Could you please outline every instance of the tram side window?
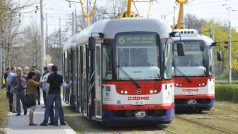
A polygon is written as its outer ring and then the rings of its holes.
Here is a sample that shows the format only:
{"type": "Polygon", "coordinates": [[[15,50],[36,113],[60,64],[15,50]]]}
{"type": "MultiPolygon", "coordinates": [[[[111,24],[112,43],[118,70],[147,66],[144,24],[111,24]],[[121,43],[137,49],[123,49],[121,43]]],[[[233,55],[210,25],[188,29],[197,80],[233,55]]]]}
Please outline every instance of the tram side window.
{"type": "Polygon", "coordinates": [[[111,45],[103,45],[102,61],[103,62],[102,64],[103,68],[102,70],[103,76],[103,80],[111,80],[112,78],[112,50],[111,45]]]}
{"type": "Polygon", "coordinates": [[[171,42],[167,42],[166,40],[165,44],[166,42],[164,50],[165,54],[165,65],[166,67],[164,73],[165,73],[164,75],[165,79],[169,79],[171,78],[173,74],[172,65],[172,57],[173,59],[172,53],[172,49],[171,42]]]}

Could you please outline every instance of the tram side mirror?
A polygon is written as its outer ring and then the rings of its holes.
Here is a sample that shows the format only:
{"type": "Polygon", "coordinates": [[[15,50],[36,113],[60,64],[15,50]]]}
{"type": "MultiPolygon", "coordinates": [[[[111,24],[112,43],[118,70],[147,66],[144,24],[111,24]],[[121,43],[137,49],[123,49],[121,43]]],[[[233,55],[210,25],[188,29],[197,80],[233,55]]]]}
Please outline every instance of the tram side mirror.
{"type": "Polygon", "coordinates": [[[96,38],[94,37],[89,37],[89,49],[91,50],[95,50],[96,40],[96,38]]]}
{"type": "Polygon", "coordinates": [[[172,32],[168,34],[171,36],[169,37],[176,37],[176,34],[179,32],[172,32]]]}
{"type": "Polygon", "coordinates": [[[205,50],[205,46],[202,42],[200,45],[200,50],[203,51],[205,50]]]}
{"type": "Polygon", "coordinates": [[[223,61],[223,55],[222,51],[217,51],[217,61],[223,61]]]}
{"type": "Polygon", "coordinates": [[[177,48],[178,56],[184,56],[185,55],[184,52],[184,46],[183,48],[184,44],[183,42],[179,42],[178,44],[177,42],[177,48]]]}
{"type": "Polygon", "coordinates": [[[213,42],[211,45],[211,47],[213,47],[217,46],[217,42],[213,42]]]}

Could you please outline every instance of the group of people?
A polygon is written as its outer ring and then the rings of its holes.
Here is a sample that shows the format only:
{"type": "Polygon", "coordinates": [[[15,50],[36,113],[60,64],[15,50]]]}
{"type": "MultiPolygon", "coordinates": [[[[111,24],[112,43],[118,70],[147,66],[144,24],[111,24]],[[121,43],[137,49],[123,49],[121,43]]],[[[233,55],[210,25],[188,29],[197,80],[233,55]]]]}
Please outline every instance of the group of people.
{"type": "Polygon", "coordinates": [[[43,92],[44,108],[45,108],[44,119],[40,125],[42,126],[53,125],[58,126],[58,120],[60,119],[60,125],[66,125],[64,118],[64,113],[62,108],[60,91],[62,86],[67,89],[70,85],[70,84],[63,83],[63,79],[62,75],[57,73],[57,65],[50,64],[46,67],[44,67],[44,71],[41,77],[40,71],[36,70],[36,68],[34,65],[30,70],[28,66],[23,68],[19,67],[14,67],[8,68],[4,76],[6,82],[7,92],[7,96],[9,100],[9,109],[11,113],[16,113],[16,117],[21,115],[21,109],[23,108],[25,116],[27,113],[27,109],[29,109],[29,126],[36,126],[33,120],[33,114],[36,108],[36,104],[40,105],[40,88],[43,92]],[[25,102],[25,94],[33,94],[34,99],[37,103],[36,102],[34,106],[26,107],[25,102]],[[48,119],[50,116],[50,122],[48,125],[48,119]]]}

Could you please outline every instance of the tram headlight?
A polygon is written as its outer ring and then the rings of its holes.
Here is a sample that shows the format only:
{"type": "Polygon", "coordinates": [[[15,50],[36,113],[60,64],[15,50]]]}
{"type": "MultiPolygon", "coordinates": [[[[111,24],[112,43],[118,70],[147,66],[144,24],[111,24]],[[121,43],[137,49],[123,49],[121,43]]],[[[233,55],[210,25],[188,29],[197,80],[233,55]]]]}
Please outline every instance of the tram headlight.
{"type": "Polygon", "coordinates": [[[150,94],[153,94],[155,92],[152,90],[150,90],[150,94]]]}
{"type": "Polygon", "coordinates": [[[123,92],[126,94],[128,94],[128,91],[123,92]]]}
{"type": "Polygon", "coordinates": [[[205,83],[202,83],[202,86],[205,86],[205,83]]]}
{"type": "Polygon", "coordinates": [[[154,93],[157,93],[157,90],[154,90],[154,93]]]}
{"type": "Polygon", "coordinates": [[[121,94],[124,94],[124,92],[125,91],[121,90],[121,94]]]}

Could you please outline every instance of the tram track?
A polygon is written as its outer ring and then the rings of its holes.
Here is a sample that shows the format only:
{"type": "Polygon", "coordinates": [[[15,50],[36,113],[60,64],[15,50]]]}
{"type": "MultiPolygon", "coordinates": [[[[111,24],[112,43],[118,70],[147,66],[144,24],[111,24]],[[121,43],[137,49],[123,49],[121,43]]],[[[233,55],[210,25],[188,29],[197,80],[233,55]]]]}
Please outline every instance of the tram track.
{"type": "Polygon", "coordinates": [[[213,126],[209,125],[196,121],[195,121],[191,119],[189,119],[179,115],[175,115],[177,116],[175,117],[185,121],[198,125],[200,125],[200,126],[215,130],[223,133],[230,134],[235,134],[236,132],[227,131],[213,126]]]}
{"type": "MultiPolygon", "coordinates": [[[[163,131],[169,134],[177,134],[177,133],[165,128],[160,125],[158,125],[159,130],[163,131]]],[[[123,133],[118,130],[114,128],[111,128],[112,132],[112,133],[117,134],[121,134],[123,133]]]]}
{"type": "Polygon", "coordinates": [[[234,110],[227,107],[222,106],[218,105],[217,105],[213,107],[215,108],[219,108],[224,110],[238,113],[238,110],[234,110]]]}
{"type": "Polygon", "coordinates": [[[177,133],[167,129],[164,129],[162,130],[171,134],[177,134],[177,133]]]}

